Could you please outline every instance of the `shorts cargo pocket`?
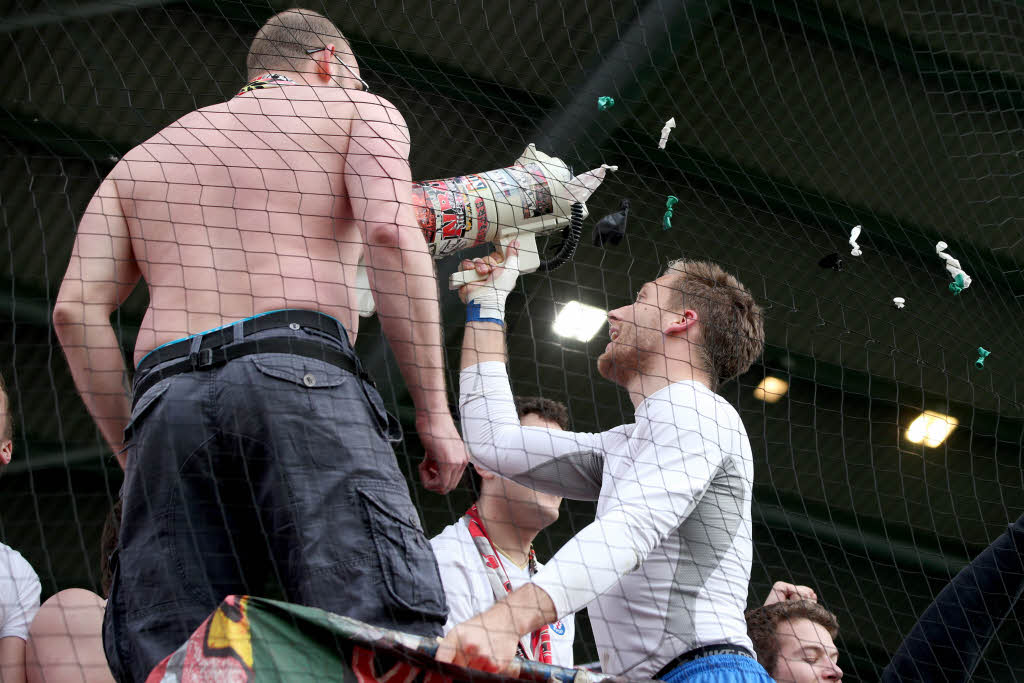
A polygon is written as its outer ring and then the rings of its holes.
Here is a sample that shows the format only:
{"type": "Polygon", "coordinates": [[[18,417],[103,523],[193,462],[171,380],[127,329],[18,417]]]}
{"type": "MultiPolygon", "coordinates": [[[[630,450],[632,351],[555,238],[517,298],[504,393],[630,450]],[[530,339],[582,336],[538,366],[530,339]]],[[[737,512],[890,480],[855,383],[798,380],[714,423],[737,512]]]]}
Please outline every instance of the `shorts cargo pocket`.
{"type": "Polygon", "coordinates": [[[266,396],[271,403],[278,403],[282,411],[290,408],[308,411],[312,415],[338,420],[343,413],[332,401],[331,390],[349,385],[354,375],[328,362],[307,357],[288,354],[267,353],[250,356],[251,362],[263,376],[272,378],[271,384],[262,384],[271,392],[266,396]]]}
{"type": "Polygon", "coordinates": [[[390,443],[394,444],[402,441],[403,437],[403,431],[400,423],[397,418],[387,411],[384,405],[383,400],[379,393],[374,387],[363,384],[364,392],[373,412],[377,425],[382,436],[390,443]]]}
{"type": "Polygon", "coordinates": [[[398,605],[407,609],[444,620],[447,610],[442,584],[434,554],[421,528],[416,514],[407,500],[407,492],[397,487],[392,488],[375,481],[371,484],[367,482],[360,482],[355,487],[356,494],[366,515],[371,537],[380,560],[385,585],[390,596],[398,605]]]}
{"type": "Polygon", "coordinates": [[[129,449],[138,430],[144,418],[157,403],[161,396],[167,391],[169,384],[163,381],[149,389],[133,406],[130,420],[123,433],[123,442],[125,445],[125,451],[129,449]]]}
{"type": "Polygon", "coordinates": [[[251,360],[258,370],[265,375],[310,389],[338,387],[353,377],[350,373],[326,361],[288,354],[260,354],[251,356],[251,360]]]}

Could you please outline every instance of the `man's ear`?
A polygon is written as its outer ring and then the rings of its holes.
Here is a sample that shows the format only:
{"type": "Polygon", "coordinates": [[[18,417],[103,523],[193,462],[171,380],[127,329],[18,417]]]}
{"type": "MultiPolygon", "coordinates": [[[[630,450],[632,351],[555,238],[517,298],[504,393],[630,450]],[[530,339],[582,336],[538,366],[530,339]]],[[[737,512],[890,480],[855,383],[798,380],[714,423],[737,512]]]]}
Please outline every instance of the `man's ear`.
{"type": "Polygon", "coordinates": [[[315,58],[316,68],[315,72],[318,79],[325,83],[331,82],[335,74],[335,70],[337,65],[336,58],[336,47],[333,43],[329,43],[324,49],[314,54],[315,58]]]}
{"type": "Polygon", "coordinates": [[[687,309],[680,314],[675,314],[670,322],[665,328],[664,333],[671,336],[682,336],[692,327],[698,322],[699,317],[696,311],[692,309],[687,309]]]}
{"type": "Polygon", "coordinates": [[[5,465],[9,464],[12,458],[13,444],[10,439],[0,443],[0,464],[5,465]]]}

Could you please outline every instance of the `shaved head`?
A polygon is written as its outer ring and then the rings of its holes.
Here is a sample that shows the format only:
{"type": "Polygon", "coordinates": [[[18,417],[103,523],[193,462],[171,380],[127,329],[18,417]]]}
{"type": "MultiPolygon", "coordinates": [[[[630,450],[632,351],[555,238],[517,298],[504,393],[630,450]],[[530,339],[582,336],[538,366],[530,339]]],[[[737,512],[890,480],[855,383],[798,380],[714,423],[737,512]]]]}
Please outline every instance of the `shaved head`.
{"type": "Polygon", "coordinates": [[[268,72],[281,71],[299,72],[301,63],[308,58],[307,50],[326,47],[329,43],[338,46],[338,56],[351,67],[355,65],[354,57],[348,42],[342,33],[329,19],[314,11],[298,8],[294,8],[273,15],[258,32],[251,45],[247,59],[248,78],[254,79],[268,72]]]}

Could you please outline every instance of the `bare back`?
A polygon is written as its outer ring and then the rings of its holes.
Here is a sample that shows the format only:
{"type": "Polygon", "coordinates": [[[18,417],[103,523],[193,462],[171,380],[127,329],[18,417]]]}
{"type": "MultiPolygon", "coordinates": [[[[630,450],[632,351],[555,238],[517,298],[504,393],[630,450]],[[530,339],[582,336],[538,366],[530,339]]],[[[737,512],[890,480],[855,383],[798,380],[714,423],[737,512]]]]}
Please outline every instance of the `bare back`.
{"type": "Polygon", "coordinates": [[[159,345],[264,312],[286,308],[318,310],[342,321],[354,342],[358,327],[353,285],[364,242],[349,199],[362,189],[347,187],[346,168],[354,121],[368,116],[389,122],[391,107],[375,96],[339,88],[289,85],[244,93],[229,101],[189,113],[128,153],[111,175],[128,225],[134,259],[149,288],[150,302],[136,342],[134,362],[159,345]]]}

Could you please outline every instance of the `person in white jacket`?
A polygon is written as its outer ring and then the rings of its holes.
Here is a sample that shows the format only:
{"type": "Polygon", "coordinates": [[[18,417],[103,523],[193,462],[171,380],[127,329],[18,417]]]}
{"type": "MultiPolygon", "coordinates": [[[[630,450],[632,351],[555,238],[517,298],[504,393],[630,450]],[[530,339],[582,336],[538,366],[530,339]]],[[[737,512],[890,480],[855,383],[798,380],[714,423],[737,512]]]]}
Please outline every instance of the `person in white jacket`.
{"type": "MultiPolygon", "coordinates": [[[[537,559],[534,542],[538,534],[557,520],[562,497],[532,490],[480,467],[468,472],[476,485],[477,499],[462,518],[447,527],[431,540],[448,603],[449,613],[444,632],[448,632],[458,624],[485,610],[513,590],[527,583],[544,566],[537,559]]],[[[574,618],[571,614],[542,627],[521,639],[519,655],[531,660],[566,667],[573,667],[574,618]]],[[[515,404],[521,425],[562,431],[570,427],[567,406],[549,399],[536,397],[515,397],[515,404]]]]}
{"type": "Polygon", "coordinates": [[[603,672],[632,679],[657,678],[668,681],[771,681],[754,657],[744,618],[752,558],[751,517],[753,466],[749,441],[736,409],[714,392],[720,382],[744,373],[764,349],[763,315],[749,291],[716,263],[677,260],[657,279],[643,285],[634,303],[607,313],[611,340],[596,364],[601,375],[626,389],[635,407],[635,422],[601,433],[561,432],[519,425],[505,364],[504,303],[518,276],[518,247],[514,242],[504,254],[462,263],[462,270],[474,269],[481,280],[463,287],[459,294],[468,304],[461,365],[460,396],[463,435],[474,461],[499,474],[547,493],[597,501],[597,519],[578,533],[529,582],[481,614],[453,629],[440,644],[438,659],[489,671],[511,670],[518,638],[546,623],[588,607],[603,672]]]}
{"type": "MultiPolygon", "coordinates": [[[[41,584],[35,571],[20,553],[0,542],[0,683],[25,683],[25,655],[30,626],[40,606],[41,584]]],[[[11,461],[13,452],[13,421],[11,415],[9,399],[3,377],[0,375],[0,474],[11,461]]]]}

